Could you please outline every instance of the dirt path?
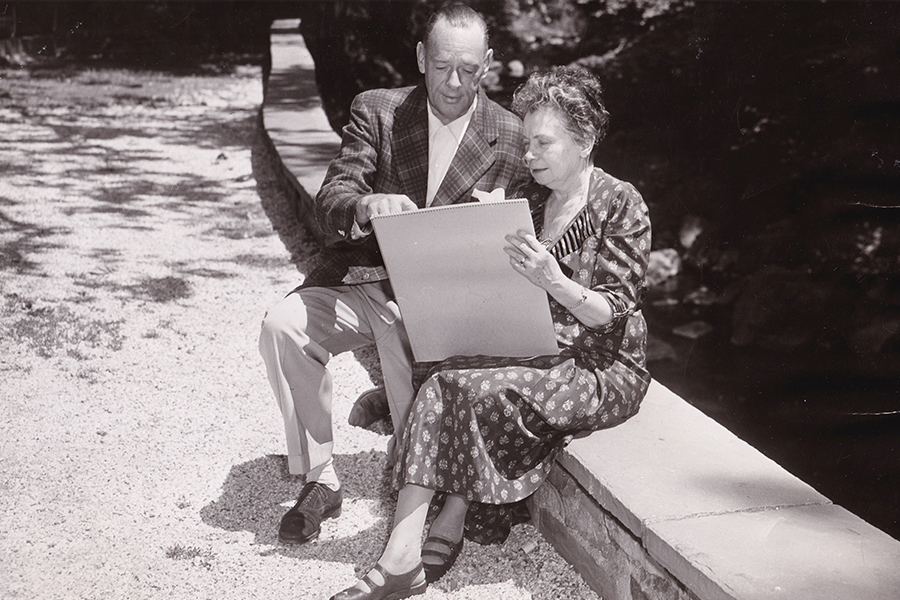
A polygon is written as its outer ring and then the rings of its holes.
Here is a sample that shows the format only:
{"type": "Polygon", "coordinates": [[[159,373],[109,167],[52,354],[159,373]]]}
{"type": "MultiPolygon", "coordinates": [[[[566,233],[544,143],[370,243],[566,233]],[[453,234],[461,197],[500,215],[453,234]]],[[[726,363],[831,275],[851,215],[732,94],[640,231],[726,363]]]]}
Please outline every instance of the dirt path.
{"type": "MultiPolygon", "coordinates": [[[[71,68],[0,71],[0,407],[0,598],[217,598],[327,598],[369,566],[384,542],[392,508],[382,470],[386,436],[345,425],[352,398],[371,385],[364,355],[335,357],[337,467],[344,476],[346,500],[342,519],[327,522],[319,541],[299,548],[281,547],[275,537],[278,518],[292,503],[300,482],[286,473],[281,424],[255,344],[262,312],[299,281],[315,248],[288,211],[256,127],[261,92],[260,69],[246,66],[220,75],[172,75],[71,68]]],[[[468,547],[455,570],[423,598],[597,598],[531,526],[519,526],[504,546],[468,547]],[[538,546],[526,555],[521,546],[533,541],[538,546]]]]}

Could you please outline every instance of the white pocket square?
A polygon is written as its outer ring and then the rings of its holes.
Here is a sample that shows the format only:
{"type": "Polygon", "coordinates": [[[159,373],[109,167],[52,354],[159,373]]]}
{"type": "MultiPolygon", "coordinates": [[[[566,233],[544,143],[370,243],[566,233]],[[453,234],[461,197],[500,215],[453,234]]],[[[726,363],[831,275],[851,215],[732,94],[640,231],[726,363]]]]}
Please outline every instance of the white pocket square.
{"type": "Polygon", "coordinates": [[[501,201],[505,199],[505,190],[499,187],[490,192],[477,189],[473,190],[472,196],[480,202],[490,202],[501,201]]]}

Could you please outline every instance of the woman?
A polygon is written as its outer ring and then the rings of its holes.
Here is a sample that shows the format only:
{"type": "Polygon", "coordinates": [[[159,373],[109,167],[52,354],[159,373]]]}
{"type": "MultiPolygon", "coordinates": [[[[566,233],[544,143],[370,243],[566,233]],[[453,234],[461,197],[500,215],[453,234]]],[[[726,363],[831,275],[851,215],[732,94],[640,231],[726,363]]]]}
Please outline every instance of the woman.
{"type": "Polygon", "coordinates": [[[639,310],[650,247],[650,225],[646,206],[636,189],[593,166],[592,151],[605,134],[608,116],[601,99],[599,82],[585,70],[561,67],[532,77],[513,95],[513,110],[523,118],[528,147],[524,159],[535,181],[517,195],[529,198],[537,237],[522,231],[506,236],[511,267],[548,293],[560,354],[533,358],[455,357],[441,363],[420,388],[401,442],[401,457],[395,468],[395,480],[400,487],[393,530],[381,558],[365,578],[331,600],[393,600],[418,594],[450,568],[461,550],[464,533],[481,542],[503,540],[514,517],[497,511],[498,505],[510,507],[531,495],[545,479],[558,452],[575,434],[615,426],[636,413],[651,379],[645,368],[646,324],[639,310]],[[430,503],[436,491],[445,494],[445,500],[423,546],[420,542],[430,503]]]}

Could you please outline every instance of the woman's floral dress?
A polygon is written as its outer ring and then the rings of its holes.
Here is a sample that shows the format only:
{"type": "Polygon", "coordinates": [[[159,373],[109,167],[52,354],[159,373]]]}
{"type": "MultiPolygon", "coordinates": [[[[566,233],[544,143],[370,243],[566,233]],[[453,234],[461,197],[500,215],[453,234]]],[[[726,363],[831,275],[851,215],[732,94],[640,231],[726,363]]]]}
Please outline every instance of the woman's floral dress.
{"type": "MultiPolygon", "coordinates": [[[[401,443],[401,457],[395,468],[395,485],[411,483],[438,491],[463,495],[472,501],[466,525],[466,536],[485,544],[505,540],[511,525],[528,517],[520,502],[532,494],[546,478],[557,454],[577,433],[613,427],[635,414],[651,380],[645,366],[646,324],[639,310],[651,244],[649,214],[641,196],[631,184],[619,180],[596,168],[592,173],[587,205],[557,240],[544,240],[569,277],[588,288],[603,293],[613,307],[614,319],[606,326],[593,330],[580,322],[551,296],[549,301],[561,354],[526,359],[477,356],[448,358],[435,367],[418,392],[401,443]]],[[[540,238],[544,205],[551,191],[533,183],[519,194],[529,199],[536,230],[540,238]]]]}

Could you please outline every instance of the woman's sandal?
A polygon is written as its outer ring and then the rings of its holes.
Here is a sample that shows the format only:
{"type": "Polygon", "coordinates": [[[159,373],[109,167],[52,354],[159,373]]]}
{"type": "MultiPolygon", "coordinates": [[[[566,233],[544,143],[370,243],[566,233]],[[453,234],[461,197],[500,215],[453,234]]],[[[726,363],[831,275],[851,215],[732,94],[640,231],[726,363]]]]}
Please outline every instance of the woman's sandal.
{"type": "Polygon", "coordinates": [[[427,583],[433,583],[440,579],[453,566],[461,551],[463,544],[462,537],[459,542],[455,543],[436,535],[428,535],[423,546],[422,554],[423,558],[427,556],[440,559],[440,562],[431,563],[423,561],[423,566],[425,573],[427,583]],[[428,544],[435,544],[447,548],[447,550],[440,548],[428,548],[428,544]]]}
{"type": "Polygon", "coordinates": [[[374,583],[368,574],[361,579],[369,588],[368,592],[363,591],[355,586],[344,590],[333,596],[330,600],[399,600],[424,593],[429,583],[424,579],[419,584],[414,583],[423,569],[422,562],[406,573],[398,575],[389,574],[380,564],[376,563],[372,570],[379,571],[385,583],[380,586],[374,583]]]}

